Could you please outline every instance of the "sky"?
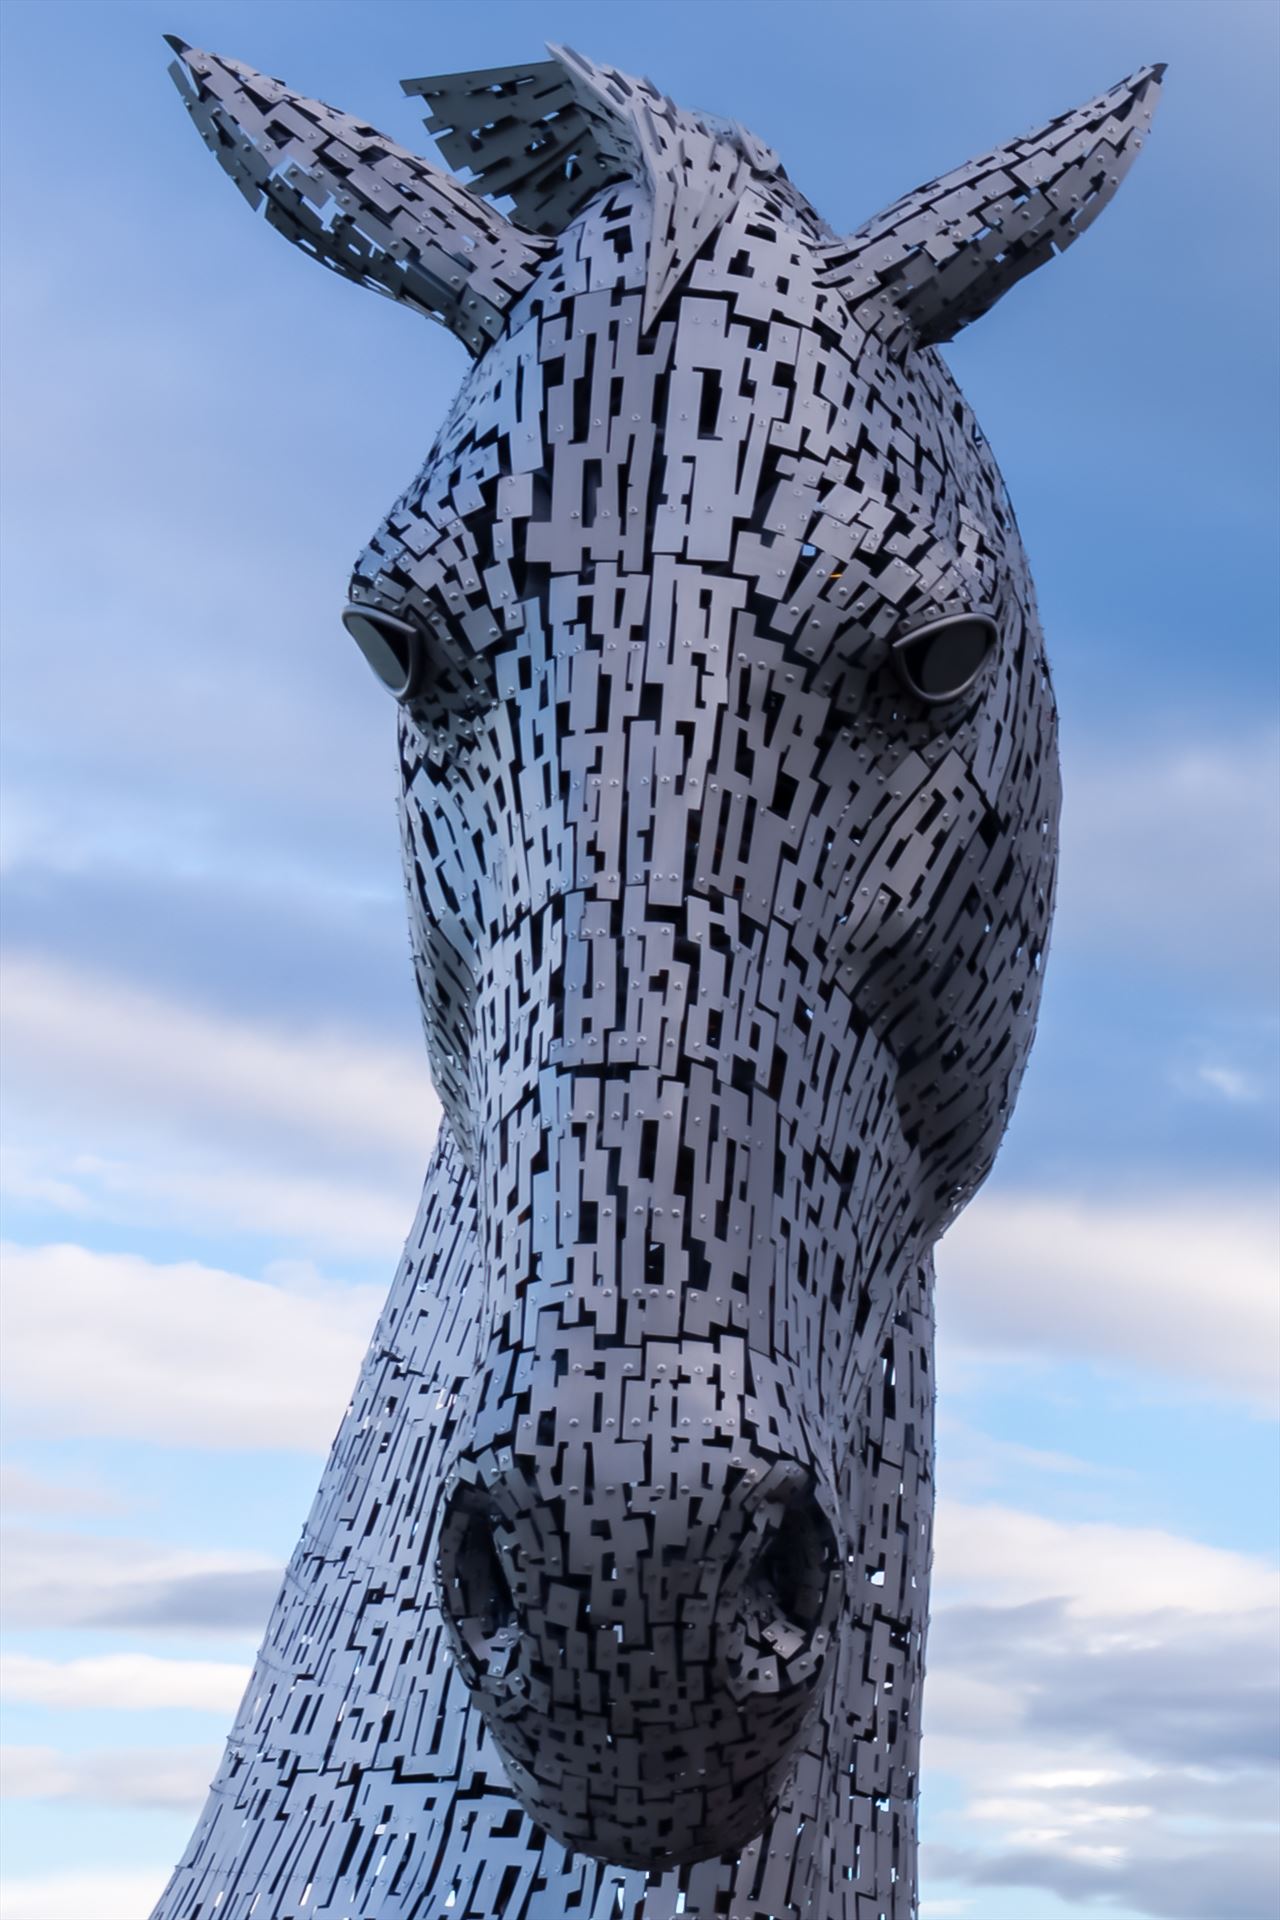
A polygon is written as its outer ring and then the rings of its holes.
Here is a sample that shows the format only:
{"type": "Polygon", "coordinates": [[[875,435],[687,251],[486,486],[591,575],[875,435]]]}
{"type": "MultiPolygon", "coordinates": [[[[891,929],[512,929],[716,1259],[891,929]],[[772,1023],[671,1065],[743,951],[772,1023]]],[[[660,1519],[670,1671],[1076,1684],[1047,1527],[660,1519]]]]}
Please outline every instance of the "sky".
{"type": "Polygon", "coordinates": [[[1063,879],[1038,1042],[996,1173],[939,1250],[939,1512],[922,1796],[923,1920],[1273,1920],[1276,1908],[1277,796],[1280,784],[1275,592],[1277,8],[1268,0],[613,0],[376,0],[8,0],[1,12],[5,215],[3,684],[5,1389],[3,1911],[10,1920],[142,1920],[187,1837],[411,1217],[438,1115],[417,1023],[397,863],[392,709],[338,623],[351,560],[420,462],[465,364],[445,331],[317,272],[250,213],[198,144],[166,76],[162,31],[245,60],[430,152],[401,77],[510,63],[561,40],[755,129],[837,229],[1157,59],[1170,67],[1150,144],[1090,234],[945,350],[1006,472],[1034,571],[1063,716],[1063,879]]]}

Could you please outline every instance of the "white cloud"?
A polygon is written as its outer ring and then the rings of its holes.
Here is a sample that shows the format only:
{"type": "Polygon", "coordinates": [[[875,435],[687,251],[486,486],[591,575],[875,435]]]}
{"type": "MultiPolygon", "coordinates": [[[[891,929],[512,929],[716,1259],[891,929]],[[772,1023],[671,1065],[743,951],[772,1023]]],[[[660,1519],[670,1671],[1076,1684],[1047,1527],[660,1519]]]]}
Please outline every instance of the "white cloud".
{"type": "Polygon", "coordinates": [[[7,1800],[61,1800],[126,1809],[161,1809],[195,1814],[203,1800],[218,1762],[220,1745],[192,1747],[131,1748],[69,1754],[43,1747],[7,1747],[0,1751],[0,1791],[7,1800]]]}
{"type": "Polygon", "coordinates": [[[412,1218],[416,1182],[406,1175],[384,1187],[361,1181],[355,1174],[325,1176],[294,1173],[285,1165],[236,1164],[194,1152],[182,1155],[165,1139],[130,1161],[80,1152],[62,1161],[51,1148],[48,1155],[57,1171],[43,1172],[44,1161],[29,1149],[5,1152],[1,1179],[5,1193],[47,1205],[82,1222],[107,1220],[122,1224],[268,1236],[289,1247],[395,1262],[412,1218]]]}
{"type": "Polygon", "coordinates": [[[43,1517],[52,1513],[101,1514],[120,1510],[123,1504],[119,1494],[103,1485],[56,1481],[18,1465],[0,1462],[0,1511],[11,1517],[20,1513],[43,1517]]]}
{"type": "Polygon", "coordinates": [[[1038,1889],[1075,1905],[1197,1920],[1212,1911],[1237,1920],[1264,1920],[1273,1910],[1266,1890],[1274,1854],[1278,1575],[1266,1562],[1156,1530],[1051,1522],[1032,1512],[941,1502],[923,1753],[926,1828],[924,1912],[929,1912],[929,1886],[1038,1889]],[[952,1787],[930,1817],[930,1795],[945,1778],[952,1787]],[[1216,1880],[1226,1905],[1204,1904],[1216,1880]]]}
{"type": "Polygon", "coordinates": [[[290,1251],[395,1258],[409,1228],[440,1114],[421,1046],[393,1047],[327,1029],[285,1029],[190,1005],[52,961],[21,954],[6,964],[3,1006],[8,1146],[2,1176],[7,1193],[78,1219],[270,1236],[290,1251]]]}
{"type": "Polygon", "coordinates": [[[386,1289],[342,1286],[300,1266],[270,1269],[273,1279],[258,1280],[191,1262],[159,1265],[129,1254],[96,1253],[75,1244],[6,1248],[0,1371],[12,1414],[64,1434],[125,1436],[165,1443],[232,1448],[282,1447],[320,1452],[327,1448],[349,1396],[386,1289]]]}
{"type": "Polygon", "coordinates": [[[1274,1411],[1280,1398],[1280,1292],[1277,1288],[1277,1221],[1275,1203],[1255,1195],[1161,1195],[1127,1204],[992,1192],[962,1216],[946,1237],[938,1255],[940,1316],[951,1334],[988,1350],[1066,1352],[1172,1374],[1197,1387],[1243,1397],[1259,1408],[1274,1411]]]}
{"type": "Polygon", "coordinates": [[[945,1477],[948,1493],[956,1499],[998,1498],[998,1488],[1012,1476],[1037,1476],[1057,1485],[1073,1482],[1087,1483],[1091,1489],[1134,1481],[1134,1469],[1116,1463],[1085,1459],[1062,1452],[1036,1448],[981,1432],[952,1411],[961,1398],[965,1374],[977,1368],[988,1378],[992,1367],[963,1354],[948,1358],[946,1393],[936,1412],[936,1430],[940,1452],[945,1458],[945,1477]]]}
{"type": "Polygon", "coordinates": [[[1251,1104],[1260,1099],[1262,1091],[1254,1077],[1237,1068],[1221,1063],[1206,1063],[1199,1067],[1197,1077],[1200,1082],[1211,1091],[1234,1104],[1251,1104]]]}
{"type": "Polygon", "coordinates": [[[1057,939],[1064,944],[1132,948],[1154,967],[1185,966],[1273,990],[1276,974],[1277,929],[1280,925],[1280,867],[1276,839],[1280,826],[1280,734],[1259,730],[1227,743],[1174,746],[1135,754],[1130,741],[1108,756],[1096,753],[1067,761],[1057,939]]]}
{"type": "Polygon", "coordinates": [[[1048,1598],[1064,1600],[1073,1616],[1107,1618],[1150,1614],[1171,1606],[1188,1613],[1222,1617],[1280,1605],[1280,1574],[1259,1558],[1211,1546],[1159,1529],[1057,1521],[1029,1512],[999,1506],[966,1504],[943,1499],[937,1513],[934,1595],[937,1605],[973,1604],[1013,1607],[1048,1598]]]}
{"type": "Polygon", "coordinates": [[[203,1139],[215,1126],[313,1144],[421,1173],[440,1112],[427,1075],[425,1058],[327,1031],[287,1032],[153,995],[47,958],[18,954],[5,965],[5,1046],[9,1097],[56,1082],[64,1097],[75,1096],[78,1116],[88,1109],[115,1120],[162,1112],[166,1131],[182,1128],[203,1139]]]}
{"type": "Polygon", "coordinates": [[[17,1653],[0,1657],[0,1697],[30,1705],[76,1709],[103,1708],[136,1711],[182,1709],[230,1714],[236,1710],[249,1677],[250,1667],[229,1662],[163,1658],[138,1653],[120,1653],[60,1661],[17,1653]]]}
{"type": "Polygon", "coordinates": [[[0,1882],[0,1909],[7,1920],[87,1920],[139,1920],[153,1909],[168,1879],[170,1868],[159,1866],[151,1870],[99,1870],[34,1877],[7,1877],[0,1882]]]}
{"type": "Polygon", "coordinates": [[[42,1168],[28,1149],[7,1145],[0,1147],[0,1186],[10,1198],[36,1202],[71,1215],[84,1215],[94,1211],[92,1202],[80,1184],[64,1176],[42,1168]]]}
{"type": "Polygon", "coordinates": [[[142,1629],[150,1636],[166,1631],[212,1633],[240,1641],[259,1636],[282,1575],[279,1565],[261,1554],[212,1549],[175,1548],[126,1537],[106,1537],[50,1529],[10,1527],[0,1548],[0,1609],[10,1630],[78,1628],[142,1629]]]}

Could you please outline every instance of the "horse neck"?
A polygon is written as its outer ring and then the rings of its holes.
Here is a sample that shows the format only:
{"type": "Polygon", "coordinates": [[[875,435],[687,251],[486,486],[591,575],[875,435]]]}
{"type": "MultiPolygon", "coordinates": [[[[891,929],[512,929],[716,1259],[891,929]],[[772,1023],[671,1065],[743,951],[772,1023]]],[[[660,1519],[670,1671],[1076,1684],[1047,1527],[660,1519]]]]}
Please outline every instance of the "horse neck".
{"type": "Polygon", "coordinates": [[[475,1237],[472,1180],[445,1129],[428,1173],[417,1217],[279,1597],[203,1817],[151,1920],[186,1920],[221,1894],[233,1912],[274,1888],[257,1920],[293,1920],[309,1880],[313,1904],[376,1914],[444,1910],[476,1920],[500,1911],[516,1920],[573,1910],[587,1920],[759,1920],[859,1920],[868,1911],[909,1920],[913,1907],[919,1733],[932,1505],[932,1272],[924,1264],[913,1274],[886,1329],[841,1487],[856,1552],[829,1688],[771,1826],[739,1856],[651,1876],[568,1854],[527,1819],[507,1784],[500,1759],[447,1656],[434,1587],[436,1518],[457,1400],[472,1366],[475,1237]]]}

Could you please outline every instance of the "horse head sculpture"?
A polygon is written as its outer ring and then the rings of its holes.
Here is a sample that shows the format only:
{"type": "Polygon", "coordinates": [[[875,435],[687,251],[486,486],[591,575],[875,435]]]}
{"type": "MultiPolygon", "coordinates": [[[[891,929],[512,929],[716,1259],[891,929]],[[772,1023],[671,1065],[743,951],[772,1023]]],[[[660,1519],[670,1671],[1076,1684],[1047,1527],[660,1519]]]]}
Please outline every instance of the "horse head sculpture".
{"type": "Polygon", "coordinates": [[[464,186],[369,127],[239,65],[175,44],[187,106],[217,158],[278,231],[337,272],[444,322],[474,359],[423,468],[355,565],[345,625],[399,707],[400,806],[414,969],[444,1124],[418,1226],[279,1607],[204,1827],[160,1912],[196,1913],[194,1889],[275,1890],[262,1915],[300,1912],[302,1864],[337,1912],[383,1913],[355,1832],[401,1833],[404,1874],[444,1911],[532,1913],[535,1893],[603,1916],[607,1879],[568,1902],[569,1879],[603,1861],[682,1892],[671,1912],[905,1914],[914,1878],[914,1760],[928,1567],[931,1249],[991,1167],[1032,1041],[1053,897],[1058,791],[1053,699],[1026,557],[995,460],[935,349],[1081,232],[1107,201],[1144,138],[1162,70],[1147,67],[1095,101],[909,195],[848,238],[835,236],[756,136],[558,47],[548,62],[407,83],[464,186]],[[292,1866],[261,1837],[269,1820],[294,1822],[292,1866]],[[502,1808],[469,1831],[462,1799],[502,1808]]]}

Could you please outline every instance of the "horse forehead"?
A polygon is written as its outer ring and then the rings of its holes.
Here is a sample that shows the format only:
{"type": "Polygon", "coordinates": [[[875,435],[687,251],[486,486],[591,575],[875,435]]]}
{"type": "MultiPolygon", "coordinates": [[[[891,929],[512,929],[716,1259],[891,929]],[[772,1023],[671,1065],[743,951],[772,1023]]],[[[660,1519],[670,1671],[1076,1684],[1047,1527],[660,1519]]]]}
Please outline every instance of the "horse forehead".
{"type": "MultiPolygon", "coordinates": [[[[589,346],[592,372],[598,378],[606,366],[653,363],[671,371],[714,368],[717,354],[737,366],[747,353],[797,357],[823,340],[822,357],[852,359],[863,337],[838,294],[819,286],[821,262],[812,237],[758,187],[748,184],[713,237],[708,255],[692,261],[679,286],[665,300],[655,323],[645,332],[642,312],[653,205],[646,191],[629,183],[606,190],[564,231],[511,316],[508,332],[469,369],[428,463],[428,471],[448,460],[457,444],[516,405],[510,383],[523,378],[535,394],[543,391],[537,369],[550,363],[570,376],[580,373],[589,346]]],[[[738,397],[743,415],[753,412],[752,396],[744,390],[738,397]]],[[[522,429],[536,421],[536,408],[520,413],[522,429]]]]}
{"type": "MultiPolygon", "coordinates": [[[[519,514],[526,486],[562,459],[599,461],[605,470],[628,466],[632,436],[659,435],[669,491],[672,453],[688,471],[726,459],[725,433],[743,448],[753,434],[782,457],[769,485],[796,496],[796,512],[819,491],[850,485],[866,504],[860,539],[874,546],[880,486],[890,468],[893,513],[933,546],[945,570],[969,571],[975,545],[986,550],[986,570],[1020,551],[999,474],[954,379],[931,350],[896,361],[851,318],[839,294],[820,286],[816,242],[787,207],[751,185],[715,236],[714,258],[695,260],[648,335],[640,329],[650,202],[634,186],[608,189],[567,229],[513,316],[510,330],[469,370],[422,469],[388,514],[372,545],[410,545],[420,585],[452,583],[472,565],[466,534],[480,522],[519,514]],[[718,388],[722,433],[704,440],[699,415],[710,385],[718,388]],[[405,524],[427,522],[405,542],[405,524]],[[620,406],[623,431],[608,416],[620,406]]],[[[583,504],[557,483],[553,517],[575,519],[583,504]]]]}
{"type": "Polygon", "coordinates": [[[672,297],[657,341],[631,347],[623,334],[633,316],[624,306],[578,296],[528,322],[471,369],[415,481],[387,515],[380,532],[393,534],[406,517],[437,517],[443,501],[453,522],[493,514],[495,501],[482,488],[496,477],[540,473],[563,454],[626,467],[632,455],[632,432],[661,435],[661,455],[692,465],[722,457],[726,441],[763,433],[770,452],[785,456],[772,481],[800,492],[844,480],[857,461],[856,490],[874,501],[876,459],[891,469],[895,512],[959,557],[962,523],[997,535],[1000,547],[1011,545],[1014,526],[1001,477],[964,397],[940,359],[928,351],[913,365],[894,364],[851,323],[837,339],[802,312],[755,322],[722,299],[692,289],[672,297]],[[622,381],[635,362],[648,361],[661,380],[661,411],[630,412],[620,435],[605,414],[588,413],[585,446],[563,418],[564,392],[581,383],[581,407],[610,406],[609,380],[622,381]],[[710,382],[719,382],[718,400],[726,418],[715,437],[703,437],[698,418],[710,382]],[[796,402],[780,405],[775,384],[795,376],[796,402]],[[556,382],[545,385],[548,362],[555,368],[556,382]]]}

